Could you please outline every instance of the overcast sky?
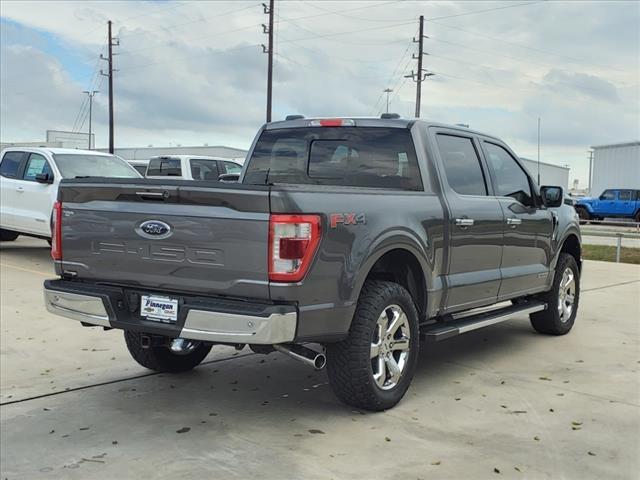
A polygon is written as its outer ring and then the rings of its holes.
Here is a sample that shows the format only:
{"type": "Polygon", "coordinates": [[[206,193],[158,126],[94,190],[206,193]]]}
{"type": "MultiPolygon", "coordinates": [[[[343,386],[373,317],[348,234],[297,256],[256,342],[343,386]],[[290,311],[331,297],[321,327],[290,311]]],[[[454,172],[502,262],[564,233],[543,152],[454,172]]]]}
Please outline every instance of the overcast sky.
{"type": "MultiPolygon", "coordinates": [[[[449,123],[463,123],[503,138],[521,156],[536,158],[537,117],[542,117],[542,161],[571,166],[571,176],[586,184],[588,146],[640,139],[640,2],[516,1],[512,2],[450,1],[276,1],[274,89],[274,120],[294,112],[310,116],[377,116],[385,107],[384,88],[392,88],[389,110],[410,118],[415,114],[415,83],[403,77],[416,67],[412,38],[417,32],[419,14],[426,16],[425,67],[436,74],[423,82],[422,117],[449,123]]],[[[247,148],[265,117],[267,57],[259,44],[268,42],[260,24],[268,22],[259,2],[229,1],[30,2],[1,1],[1,97],[0,136],[2,141],[43,141],[46,129],[86,130],[82,90],[101,90],[95,98],[93,123],[97,147],[107,146],[107,81],[98,71],[107,66],[97,58],[106,52],[106,21],[111,19],[120,42],[115,59],[115,95],[116,147],[219,144],[247,148]]]]}

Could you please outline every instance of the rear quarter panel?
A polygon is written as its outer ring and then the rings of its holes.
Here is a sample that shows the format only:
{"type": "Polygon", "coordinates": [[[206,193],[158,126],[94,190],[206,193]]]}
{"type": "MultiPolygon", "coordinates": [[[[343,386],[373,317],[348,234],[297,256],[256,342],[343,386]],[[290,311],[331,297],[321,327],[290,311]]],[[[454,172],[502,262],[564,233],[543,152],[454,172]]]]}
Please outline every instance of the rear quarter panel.
{"type": "Polygon", "coordinates": [[[270,283],[271,300],[298,300],[300,307],[299,339],[316,337],[319,333],[344,333],[348,330],[360,291],[367,275],[377,259],[392,249],[401,248],[413,253],[420,263],[424,272],[428,291],[440,292],[439,280],[443,251],[443,213],[440,201],[436,195],[423,192],[385,191],[381,189],[361,189],[353,187],[297,186],[274,186],[271,193],[271,213],[297,213],[318,214],[322,217],[323,235],[318,250],[306,278],[295,284],[270,283]],[[338,224],[332,227],[330,218],[334,214],[356,214],[357,224],[338,224]]]}

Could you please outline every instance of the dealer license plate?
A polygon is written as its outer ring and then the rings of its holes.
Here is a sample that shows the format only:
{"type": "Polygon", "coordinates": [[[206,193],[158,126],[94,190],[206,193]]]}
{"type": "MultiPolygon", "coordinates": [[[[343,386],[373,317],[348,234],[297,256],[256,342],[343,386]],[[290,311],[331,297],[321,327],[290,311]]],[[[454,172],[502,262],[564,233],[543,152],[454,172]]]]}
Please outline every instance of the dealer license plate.
{"type": "Polygon", "coordinates": [[[160,296],[142,295],[141,300],[140,314],[148,319],[162,322],[173,323],[177,321],[178,309],[178,299],[160,296]]]}

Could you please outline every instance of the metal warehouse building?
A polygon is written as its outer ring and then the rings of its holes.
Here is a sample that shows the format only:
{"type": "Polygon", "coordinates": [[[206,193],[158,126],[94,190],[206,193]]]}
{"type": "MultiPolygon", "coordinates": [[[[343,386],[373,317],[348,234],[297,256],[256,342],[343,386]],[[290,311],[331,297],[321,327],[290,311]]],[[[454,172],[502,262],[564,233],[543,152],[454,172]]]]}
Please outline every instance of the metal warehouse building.
{"type": "Polygon", "coordinates": [[[595,146],[591,147],[594,151],[591,169],[591,177],[589,183],[591,196],[599,196],[604,190],[612,188],[617,188],[640,189],[640,141],[632,141],[632,142],[595,146]]]}
{"type": "MultiPolygon", "coordinates": [[[[540,185],[561,186],[566,191],[569,187],[569,176],[570,168],[545,162],[540,162],[539,166],[540,170],[540,185]]],[[[538,169],[538,163],[536,160],[520,157],[519,158],[535,180],[537,179],[538,169]]]]}
{"type": "MultiPolygon", "coordinates": [[[[219,157],[239,160],[243,162],[247,152],[246,150],[223,146],[178,146],[174,147],[152,147],[130,148],[115,148],[113,153],[128,161],[139,160],[148,160],[152,157],[164,155],[198,155],[219,157]]],[[[96,149],[99,151],[108,152],[108,149],[96,149]]]]}

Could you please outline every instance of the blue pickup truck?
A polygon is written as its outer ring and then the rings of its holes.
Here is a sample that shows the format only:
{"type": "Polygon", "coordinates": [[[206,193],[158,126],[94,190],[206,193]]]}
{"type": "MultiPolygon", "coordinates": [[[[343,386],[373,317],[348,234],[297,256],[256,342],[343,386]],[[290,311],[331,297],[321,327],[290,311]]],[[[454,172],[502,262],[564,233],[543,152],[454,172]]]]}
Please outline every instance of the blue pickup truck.
{"type": "Polygon", "coordinates": [[[582,223],[591,220],[601,220],[608,217],[612,217],[633,218],[636,222],[640,222],[640,190],[626,189],[607,189],[598,197],[584,197],[576,202],[575,207],[582,223]]]}

